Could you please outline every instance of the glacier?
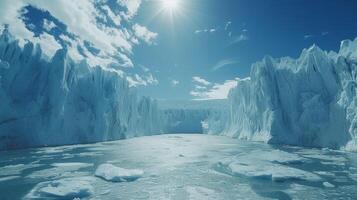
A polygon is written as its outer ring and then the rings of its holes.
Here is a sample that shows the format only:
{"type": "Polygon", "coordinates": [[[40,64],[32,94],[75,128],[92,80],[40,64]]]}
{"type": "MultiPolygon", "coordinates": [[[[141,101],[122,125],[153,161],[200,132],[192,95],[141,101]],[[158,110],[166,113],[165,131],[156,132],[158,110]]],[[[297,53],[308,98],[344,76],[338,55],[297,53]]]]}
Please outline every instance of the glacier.
{"type": "Polygon", "coordinates": [[[40,46],[29,41],[22,45],[9,33],[8,29],[4,29],[0,37],[0,149],[22,148],[26,147],[83,143],[112,140],[136,136],[161,133],[160,116],[156,101],[148,97],[138,97],[135,90],[131,89],[122,74],[116,71],[98,66],[93,67],[88,65],[85,60],[77,63],[68,56],[66,47],[57,51],[53,57],[49,58],[42,51],[40,46]]]}
{"type": "Polygon", "coordinates": [[[354,41],[348,40],[342,41],[339,52],[325,52],[315,45],[302,51],[301,55],[297,59],[286,57],[276,59],[269,56],[264,57],[262,61],[252,65],[250,77],[239,80],[237,86],[229,92],[229,112],[208,117],[205,121],[206,127],[204,131],[209,134],[216,134],[225,135],[245,140],[260,141],[275,144],[284,144],[313,147],[323,147],[353,151],[357,151],[357,37],[354,41]]]}

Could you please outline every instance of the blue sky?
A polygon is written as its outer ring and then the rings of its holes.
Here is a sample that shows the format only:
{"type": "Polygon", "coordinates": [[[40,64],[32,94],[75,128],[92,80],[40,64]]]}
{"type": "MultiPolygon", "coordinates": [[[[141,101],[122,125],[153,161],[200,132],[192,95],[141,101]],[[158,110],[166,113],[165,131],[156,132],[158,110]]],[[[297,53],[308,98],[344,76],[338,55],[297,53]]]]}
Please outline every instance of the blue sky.
{"type": "Polygon", "coordinates": [[[164,0],[111,0],[89,1],[80,0],[73,2],[68,0],[44,1],[19,0],[15,3],[9,0],[2,0],[0,4],[0,23],[9,23],[13,33],[21,38],[41,43],[50,56],[59,48],[68,44],[72,56],[78,59],[87,58],[92,65],[99,65],[119,71],[140,94],[160,99],[205,99],[224,98],[230,88],[236,84],[235,79],[249,76],[251,64],[262,59],[265,54],[275,57],[289,56],[297,57],[303,49],[315,44],[326,50],[337,50],[342,39],[352,39],[357,36],[357,1],[349,0],[178,0],[178,6],[174,9],[163,9],[164,0]]]}

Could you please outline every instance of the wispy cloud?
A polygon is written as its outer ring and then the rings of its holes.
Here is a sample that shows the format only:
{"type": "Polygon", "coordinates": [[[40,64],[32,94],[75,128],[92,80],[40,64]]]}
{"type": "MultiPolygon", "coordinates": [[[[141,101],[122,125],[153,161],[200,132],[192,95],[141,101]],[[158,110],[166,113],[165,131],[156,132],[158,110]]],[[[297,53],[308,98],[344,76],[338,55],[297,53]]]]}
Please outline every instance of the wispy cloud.
{"type": "Polygon", "coordinates": [[[154,40],[157,38],[158,34],[150,31],[145,27],[138,24],[134,24],[132,28],[136,37],[144,41],[148,44],[153,44],[154,40]]]}
{"type": "Polygon", "coordinates": [[[180,82],[177,80],[171,80],[171,84],[173,87],[177,86],[180,82]]]}
{"type": "Polygon", "coordinates": [[[234,38],[229,44],[229,46],[245,41],[249,40],[249,38],[246,32],[244,32],[234,38]]]}
{"type": "Polygon", "coordinates": [[[201,100],[220,99],[225,99],[228,97],[229,91],[233,88],[237,86],[238,80],[236,79],[234,80],[227,80],[222,83],[215,83],[208,87],[197,87],[197,84],[194,89],[194,90],[191,91],[190,94],[196,100],[201,100]]]}
{"type": "Polygon", "coordinates": [[[194,83],[206,86],[210,85],[212,84],[208,81],[198,76],[194,76],[193,78],[192,76],[192,79],[194,83]]]}
{"type": "Polygon", "coordinates": [[[304,39],[309,39],[313,37],[314,37],[314,36],[310,34],[306,34],[305,36],[304,34],[304,39]]]}
{"type": "Polygon", "coordinates": [[[47,19],[44,19],[43,23],[43,27],[46,31],[50,31],[54,28],[57,26],[54,24],[55,23],[47,19]]]}
{"type": "Polygon", "coordinates": [[[235,59],[231,58],[229,59],[225,59],[220,61],[213,66],[212,70],[215,71],[227,66],[231,66],[230,65],[238,63],[239,62],[235,59]]]}
{"type": "Polygon", "coordinates": [[[203,29],[197,30],[196,29],[195,34],[206,33],[213,33],[217,31],[217,28],[211,28],[209,29],[203,29]]]}
{"type": "Polygon", "coordinates": [[[150,74],[146,76],[141,76],[137,74],[136,74],[132,76],[127,76],[126,78],[129,83],[130,88],[131,87],[146,86],[151,85],[155,85],[159,84],[159,81],[151,74],[150,74]]]}
{"type": "Polygon", "coordinates": [[[324,36],[325,36],[329,34],[329,32],[322,32],[321,35],[324,36]]]}

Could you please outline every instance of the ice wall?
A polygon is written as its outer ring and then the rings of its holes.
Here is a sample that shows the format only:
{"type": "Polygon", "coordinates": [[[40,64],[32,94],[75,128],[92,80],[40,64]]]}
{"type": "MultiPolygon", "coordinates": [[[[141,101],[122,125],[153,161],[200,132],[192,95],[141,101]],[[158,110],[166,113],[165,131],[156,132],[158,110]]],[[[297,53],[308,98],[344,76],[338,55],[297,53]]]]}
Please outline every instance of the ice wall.
{"type": "Polygon", "coordinates": [[[229,94],[230,108],[229,113],[218,116],[218,121],[227,122],[221,125],[211,118],[206,120],[208,131],[215,134],[222,134],[242,139],[282,144],[289,144],[305,146],[337,148],[345,148],[349,150],[356,150],[357,142],[357,65],[357,38],[353,41],[343,41],[339,52],[325,52],[315,45],[308,49],[304,49],[299,58],[293,59],[288,57],[277,59],[266,57],[260,62],[253,64],[249,78],[240,80],[236,88],[232,89],[229,94]]]}
{"type": "Polygon", "coordinates": [[[120,74],[115,71],[98,67],[91,67],[84,62],[76,63],[68,56],[66,49],[58,50],[52,59],[46,59],[38,45],[28,42],[22,47],[5,29],[0,38],[0,149],[17,148],[36,146],[82,143],[111,140],[147,134],[160,133],[161,129],[158,111],[156,102],[148,98],[138,98],[135,92],[129,88],[127,81],[120,74]]]}

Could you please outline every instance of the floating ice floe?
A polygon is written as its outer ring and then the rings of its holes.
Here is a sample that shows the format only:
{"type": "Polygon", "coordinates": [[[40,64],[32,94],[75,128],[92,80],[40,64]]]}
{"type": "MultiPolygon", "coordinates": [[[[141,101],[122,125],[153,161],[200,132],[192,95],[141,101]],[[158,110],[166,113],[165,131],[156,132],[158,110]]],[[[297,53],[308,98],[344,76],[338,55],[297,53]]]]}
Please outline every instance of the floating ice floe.
{"type": "Polygon", "coordinates": [[[238,155],[233,159],[229,159],[221,163],[221,164],[225,166],[230,173],[234,175],[241,175],[250,177],[270,179],[274,181],[296,180],[317,181],[321,181],[321,178],[316,174],[299,169],[287,166],[286,164],[298,163],[308,161],[306,159],[294,154],[278,150],[268,151],[257,150],[244,154],[238,155]]]}
{"type": "Polygon", "coordinates": [[[299,180],[314,181],[319,181],[322,179],[315,174],[302,170],[282,165],[266,162],[260,162],[258,161],[253,163],[249,162],[234,162],[228,165],[229,168],[233,174],[238,175],[243,175],[251,177],[261,178],[265,178],[270,179],[274,181],[299,180]]]}
{"type": "Polygon", "coordinates": [[[0,177],[0,182],[8,181],[11,180],[16,179],[21,177],[19,176],[7,176],[3,177],[0,177]]]}
{"type": "Polygon", "coordinates": [[[301,155],[302,156],[306,158],[310,158],[314,159],[323,160],[323,162],[327,162],[326,161],[330,162],[341,163],[349,161],[344,157],[340,155],[330,155],[318,153],[317,154],[313,153],[308,153],[306,152],[301,155]]]}
{"type": "Polygon", "coordinates": [[[325,187],[332,188],[336,187],[334,185],[328,182],[323,182],[323,186],[325,187]]]}
{"type": "Polygon", "coordinates": [[[71,199],[80,198],[78,199],[84,198],[90,196],[94,193],[94,191],[92,184],[95,178],[91,177],[77,177],[75,178],[66,178],[53,181],[42,182],[38,184],[26,195],[24,199],[71,199]]]}
{"type": "Polygon", "coordinates": [[[239,156],[239,159],[248,160],[254,159],[253,160],[257,159],[271,162],[275,162],[283,164],[296,164],[305,162],[309,161],[307,159],[300,156],[296,154],[290,153],[284,151],[278,150],[268,150],[270,151],[264,150],[256,150],[249,152],[249,154],[244,154],[243,156],[239,156]]]}
{"type": "Polygon", "coordinates": [[[52,164],[52,166],[57,167],[67,167],[82,168],[93,166],[93,164],[89,163],[72,162],[71,162],[67,163],[56,163],[52,164]]]}
{"type": "Polygon", "coordinates": [[[334,177],[335,175],[335,173],[326,171],[314,171],[314,173],[315,173],[322,176],[334,177]]]}
{"type": "Polygon", "coordinates": [[[0,176],[18,175],[22,173],[22,171],[28,169],[38,167],[42,165],[40,164],[18,164],[14,165],[9,165],[2,167],[0,167],[0,176]]]}
{"type": "Polygon", "coordinates": [[[133,181],[143,176],[144,172],[142,170],[136,169],[126,169],[114,166],[114,165],[106,163],[107,164],[101,164],[97,169],[95,173],[95,176],[102,178],[105,180],[113,182],[122,182],[133,181]]]}

